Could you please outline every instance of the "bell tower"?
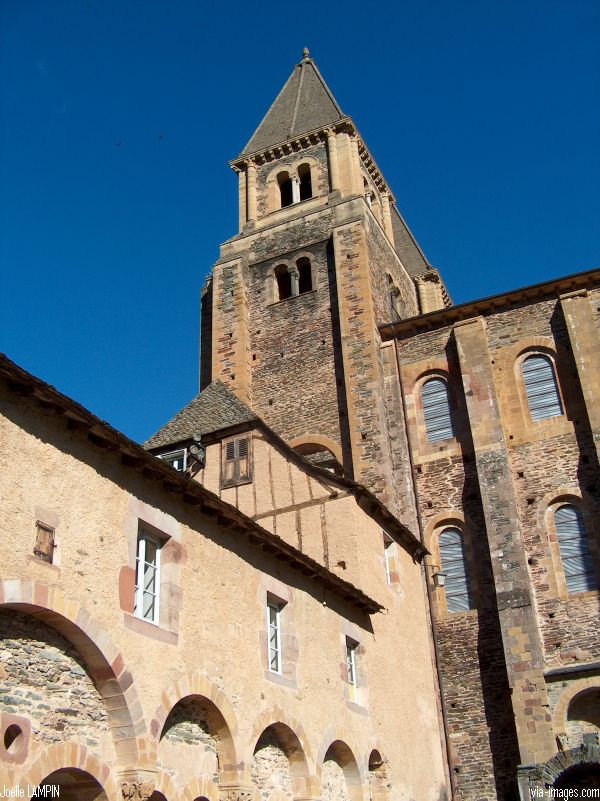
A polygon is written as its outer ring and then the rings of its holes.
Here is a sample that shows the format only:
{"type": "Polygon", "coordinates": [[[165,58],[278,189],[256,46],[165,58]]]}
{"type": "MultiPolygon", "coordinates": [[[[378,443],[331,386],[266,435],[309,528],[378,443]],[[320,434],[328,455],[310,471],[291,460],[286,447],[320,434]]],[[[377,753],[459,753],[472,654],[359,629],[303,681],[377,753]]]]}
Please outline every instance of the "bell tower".
{"type": "Polygon", "coordinates": [[[224,243],[202,296],[201,383],[219,379],[269,424],[289,444],[311,460],[360,480],[387,502],[393,505],[394,465],[404,460],[393,454],[388,430],[391,399],[385,395],[395,368],[389,347],[382,346],[378,325],[441,307],[449,302],[438,275],[428,263],[396,208],[393,195],[351,118],[342,112],[307,49],[241,153],[229,163],[238,176],[239,233],[224,243]]]}

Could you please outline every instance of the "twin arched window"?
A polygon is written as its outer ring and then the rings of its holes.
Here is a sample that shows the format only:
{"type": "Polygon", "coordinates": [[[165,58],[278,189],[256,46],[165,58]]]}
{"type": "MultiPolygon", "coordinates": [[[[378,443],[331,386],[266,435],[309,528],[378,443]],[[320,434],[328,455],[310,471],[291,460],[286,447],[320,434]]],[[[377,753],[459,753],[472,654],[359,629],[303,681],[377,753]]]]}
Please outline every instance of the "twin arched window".
{"type": "Polygon", "coordinates": [[[548,356],[537,353],[526,357],[522,363],[521,369],[530,413],[533,422],[556,416],[560,416],[563,412],[552,361],[548,356]]]}
{"type": "Polygon", "coordinates": [[[302,257],[297,260],[295,265],[289,266],[284,264],[280,265],[275,268],[275,277],[277,288],[277,300],[282,300],[312,291],[313,287],[312,270],[310,259],[306,257],[302,257]]]}
{"type": "Polygon", "coordinates": [[[312,189],[312,183],[311,168],[309,164],[305,163],[300,165],[297,170],[297,175],[291,175],[286,171],[280,172],[277,176],[277,182],[279,187],[281,208],[287,207],[301,201],[309,199],[313,196],[312,189]]]}
{"type": "Polygon", "coordinates": [[[445,593],[448,612],[455,612],[466,611],[473,608],[462,534],[458,528],[450,527],[443,530],[439,538],[439,552],[442,571],[445,575],[445,593]]]}
{"type": "Polygon", "coordinates": [[[564,574],[569,594],[599,589],[598,577],[594,566],[587,535],[581,513],[577,507],[571,504],[565,504],[558,507],[554,513],[554,519],[556,532],[564,574]]]}
{"type": "Polygon", "coordinates": [[[432,442],[452,438],[454,434],[451,416],[447,383],[442,378],[431,378],[424,383],[421,390],[421,396],[427,441],[432,442]]]}

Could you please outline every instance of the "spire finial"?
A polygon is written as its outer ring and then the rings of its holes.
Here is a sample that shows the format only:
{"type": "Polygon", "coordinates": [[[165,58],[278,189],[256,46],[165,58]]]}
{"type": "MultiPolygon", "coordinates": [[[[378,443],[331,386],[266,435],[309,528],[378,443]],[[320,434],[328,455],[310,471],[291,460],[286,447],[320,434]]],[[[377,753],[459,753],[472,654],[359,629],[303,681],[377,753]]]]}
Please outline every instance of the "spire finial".
{"type": "Polygon", "coordinates": [[[309,49],[305,46],[302,53],[303,59],[301,60],[306,60],[310,59],[310,54],[309,49]]]}

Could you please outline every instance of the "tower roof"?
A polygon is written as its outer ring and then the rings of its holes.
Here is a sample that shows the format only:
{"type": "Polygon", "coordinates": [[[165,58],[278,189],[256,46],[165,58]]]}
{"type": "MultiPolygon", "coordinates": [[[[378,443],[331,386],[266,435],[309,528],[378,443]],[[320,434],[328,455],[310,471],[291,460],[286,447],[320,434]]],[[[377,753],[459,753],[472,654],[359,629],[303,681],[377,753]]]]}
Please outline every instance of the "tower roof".
{"type": "Polygon", "coordinates": [[[304,133],[330,125],[345,117],[311,57],[306,47],[301,62],[295,66],[291,74],[252,136],[240,154],[242,156],[261,151],[304,133]]]}

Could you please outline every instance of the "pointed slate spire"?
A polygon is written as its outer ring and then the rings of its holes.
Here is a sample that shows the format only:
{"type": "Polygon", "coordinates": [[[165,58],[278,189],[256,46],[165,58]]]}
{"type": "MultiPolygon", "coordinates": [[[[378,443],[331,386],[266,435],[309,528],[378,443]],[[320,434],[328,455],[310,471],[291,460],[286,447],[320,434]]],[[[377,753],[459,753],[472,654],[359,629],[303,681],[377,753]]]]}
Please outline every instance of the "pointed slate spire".
{"type": "Polygon", "coordinates": [[[272,146],[310,131],[328,126],[346,117],[339,106],[310,56],[308,48],[304,47],[302,61],[296,65],[287,81],[243,150],[240,157],[267,149],[272,146]]]}

